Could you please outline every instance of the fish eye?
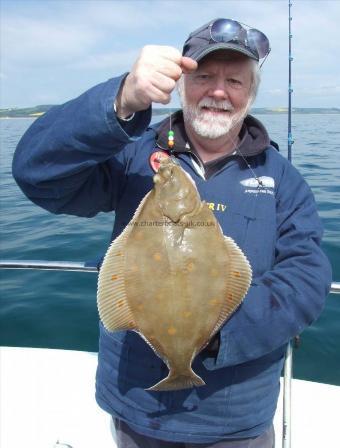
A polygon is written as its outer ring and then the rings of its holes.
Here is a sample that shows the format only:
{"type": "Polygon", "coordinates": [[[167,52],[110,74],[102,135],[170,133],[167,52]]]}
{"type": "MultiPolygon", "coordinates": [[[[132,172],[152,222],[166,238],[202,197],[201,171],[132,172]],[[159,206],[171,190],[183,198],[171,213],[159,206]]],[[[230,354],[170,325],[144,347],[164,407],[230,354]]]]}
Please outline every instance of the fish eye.
{"type": "Polygon", "coordinates": [[[167,166],[163,168],[162,166],[161,171],[161,173],[163,177],[167,179],[171,178],[172,172],[172,168],[168,166],[167,166]]]}

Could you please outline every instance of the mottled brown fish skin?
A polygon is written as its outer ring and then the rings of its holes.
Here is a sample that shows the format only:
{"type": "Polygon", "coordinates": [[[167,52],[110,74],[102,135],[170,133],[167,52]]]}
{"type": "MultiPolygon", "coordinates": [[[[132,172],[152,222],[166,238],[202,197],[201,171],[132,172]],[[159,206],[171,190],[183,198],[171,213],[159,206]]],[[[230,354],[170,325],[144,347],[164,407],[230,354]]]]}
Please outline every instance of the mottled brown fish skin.
{"type": "Polygon", "coordinates": [[[191,364],[194,358],[209,341],[242,300],[234,294],[235,282],[240,282],[241,290],[245,281],[249,284],[250,280],[247,276],[247,267],[243,264],[235,270],[232,259],[239,256],[235,251],[240,251],[234,243],[226,240],[214,215],[206,203],[202,202],[194,183],[182,169],[170,159],[161,162],[160,170],[154,177],[155,186],[148,196],[130,224],[124,246],[124,264],[123,269],[126,300],[133,319],[134,328],[144,336],[156,352],[167,364],[170,370],[168,377],[149,389],[154,390],[173,390],[190,387],[204,385],[204,381],[192,371],[191,364]]]}

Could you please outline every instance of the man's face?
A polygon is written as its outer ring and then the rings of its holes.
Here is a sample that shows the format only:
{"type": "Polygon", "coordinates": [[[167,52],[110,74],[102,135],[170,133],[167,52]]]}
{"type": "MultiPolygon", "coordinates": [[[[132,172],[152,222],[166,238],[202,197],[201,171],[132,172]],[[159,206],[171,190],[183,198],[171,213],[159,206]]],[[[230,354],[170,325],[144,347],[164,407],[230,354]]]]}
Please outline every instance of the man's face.
{"type": "Polygon", "coordinates": [[[185,122],[189,124],[198,135],[213,139],[225,135],[233,128],[241,122],[247,113],[252,101],[250,94],[252,79],[252,71],[250,59],[241,55],[222,52],[215,52],[200,63],[197,70],[193,73],[185,76],[180,92],[185,122]]]}

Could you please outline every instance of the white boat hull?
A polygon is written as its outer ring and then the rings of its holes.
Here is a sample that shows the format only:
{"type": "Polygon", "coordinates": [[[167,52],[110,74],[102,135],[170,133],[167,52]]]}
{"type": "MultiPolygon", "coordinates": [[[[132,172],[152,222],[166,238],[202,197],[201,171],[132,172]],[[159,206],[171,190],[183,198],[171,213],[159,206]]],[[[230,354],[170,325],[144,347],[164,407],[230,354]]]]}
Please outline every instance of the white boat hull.
{"type": "MultiPolygon", "coordinates": [[[[117,448],[113,438],[110,416],[101,410],[95,402],[94,393],[97,355],[84,352],[61,350],[2,347],[0,351],[0,446],[4,448],[28,447],[33,448],[53,448],[57,443],[69,445],[74,448],[117,448]]],[[[292,448],[314,448],[339,446],[340,440],[339,411],[340,407],[340,387],[298,380],[294,380],[292,387],[292,448]]],[[[281,448],[282,426],[282,392],[275,418],[276,446],[281,448]]]]}

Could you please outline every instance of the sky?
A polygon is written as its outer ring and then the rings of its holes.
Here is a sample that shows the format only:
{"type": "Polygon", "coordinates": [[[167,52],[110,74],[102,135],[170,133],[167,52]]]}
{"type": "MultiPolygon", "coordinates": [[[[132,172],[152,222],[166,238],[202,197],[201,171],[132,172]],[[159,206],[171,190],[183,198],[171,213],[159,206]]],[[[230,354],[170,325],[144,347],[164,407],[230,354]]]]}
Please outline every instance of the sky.
{"type": "MultiPolygon", "coordinates": [[[[70,100],[96,84],[130,70],[143,45],[168,45],[181,49],[184,42],[190,32],[212,19],[222,17],[238,20],[265,33],[270,40],[272,51],[262,67],[262,82],[254,107],[287,107],[288,98],[288,0],[180,0],[176,1],[158,0],[142,0],[0,0],[1,9],[0,108],[27,107],[44,104],[59,104],[70,100]]],[[[340,79],[339,72],[340,42],[338,29],[340,18],[340,0],[292,0],[293,63],[292,67],[293,89],[293,107],[340,107],[340,79]]],[[[179,103],[175,93],[169,106],[177,107],[179,103]]]]}

